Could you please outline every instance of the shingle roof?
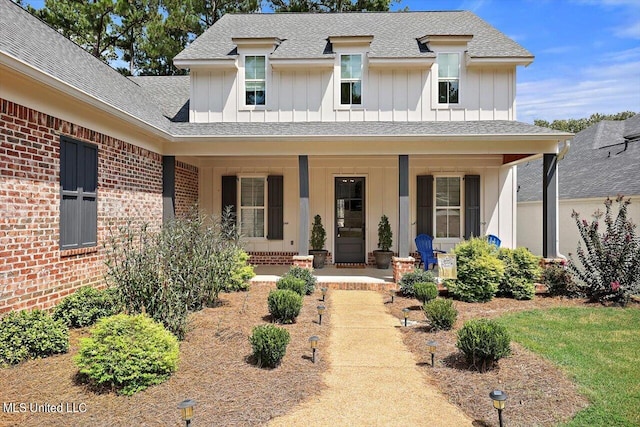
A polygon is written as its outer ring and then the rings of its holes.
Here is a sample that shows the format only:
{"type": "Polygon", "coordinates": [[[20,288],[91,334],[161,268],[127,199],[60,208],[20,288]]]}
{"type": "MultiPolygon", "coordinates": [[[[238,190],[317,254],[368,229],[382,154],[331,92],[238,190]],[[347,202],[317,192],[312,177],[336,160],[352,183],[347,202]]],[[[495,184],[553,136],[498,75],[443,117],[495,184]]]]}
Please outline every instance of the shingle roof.
{"type": "Polygon", "coordinates": [[[47,74],[99,100],[160,129],[166,129],[169,124],[155,104],[149,101],[140,87],[100,60],[96,58],[52,28],[9,0],[0,0],[0,51],[34,67],[47,74]]]}
{"type": "MultiPolygon", "coordinates": [[[[640,121],[640,114],[624,121],[606,121],[600,122],[576,134],[564,159],[558,163],[559,199],[575,199],[614,196],[618,194],[627,195],[640,195],[640,140],[625,143],[625,135],[630,135],[637,130],[636,126],[640,121]]],[[[542,160],[537,160],[518,166],[518,202],[542,200],[542,160]]]]}
{"type": "Polygon", "coordinates": [[[275,37],[284,40],[272,54],[272,58],[321,58],[331,54],[330,50],[326,54],[327,40],[332,36],[373,35],[369,57],[433,57],[434,53],[421,48],[416,40],[427,35],[473,35],[473,39],[468,43],[468,54],[472,57],[521,57],[534,58],[530,52],[474,14],[467,11],[446,12],[387,12],[308,14],[228,14],[223,17],[177,56],[176,60],[211,59],[229,58],[234,55],[236,46],[231,39],[235,37],[242,38],[275,37]]]}
{"type": "Polygon", "coordinates": [[[189,118],[190,79],[188,75],[183,76],[143,76],[129,77],[129,79],[141,87],[150,99],[155,101],[165,117],[175,122],[188,122],[189,118]]]}

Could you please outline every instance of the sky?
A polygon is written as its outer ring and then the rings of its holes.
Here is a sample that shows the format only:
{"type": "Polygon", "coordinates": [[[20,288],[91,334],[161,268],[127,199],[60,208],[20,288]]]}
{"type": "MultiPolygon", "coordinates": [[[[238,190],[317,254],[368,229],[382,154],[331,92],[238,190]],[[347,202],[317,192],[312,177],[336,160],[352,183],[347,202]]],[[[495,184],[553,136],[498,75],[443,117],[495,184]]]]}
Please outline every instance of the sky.
{"type": "MultiPolygon", "coordinates": [[[[529,67],[517,67],[517,120],[532,123],[535,118],[550,121],[557,119],[583,118],[595,113],[612,114],[624,111],[640,112],[640,0],[403,0],[391,7],[393,11],[407,7],[411,10],[470,10],[530,51],[536,58],[529,67]]],[[[25,0],[36,8],[42,8],[44,0],[25,0]]]]}

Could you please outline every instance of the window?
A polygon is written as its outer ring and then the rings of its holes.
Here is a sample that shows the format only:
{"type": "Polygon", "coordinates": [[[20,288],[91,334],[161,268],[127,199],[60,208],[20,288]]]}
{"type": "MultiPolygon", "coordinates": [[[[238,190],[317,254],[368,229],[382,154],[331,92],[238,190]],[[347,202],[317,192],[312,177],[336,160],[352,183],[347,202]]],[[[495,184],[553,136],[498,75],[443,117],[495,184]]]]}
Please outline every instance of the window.
{"type": "Polygon", "coordinates": [[[341,85],[340,89],[341,95],[341,104],[346,105],[360,105],[362,102],[362,55],[356,54],[358,55],[341,55],[341,85]]]}
{"type": "Polygon", "coordinates": [[[265,178],[261,177],[242,177],[240,180],[240,232],[246,237],[265,237],[265,178]]]}
{"type": "Polygon", "coordinates": [[[61,137],[60,146],[60,176],[61,194],[60,217],[60,246],[62,250],[96,246],[97,242],[97,187],[98,165],[98,151],[97,146],[65,137],[61,137]]]}
{"type": "Polygon", "coordinates": [[[265,105],[266,81],[266,77],[265,56],[245,56],[245,105],[250,106],[265,105]]]}
{"type": "Polygon", "coordinates": [[[455,53],[440,53],[437,58],[438,66],[438,102],[441,104],[457,104],[459,100],[459,54],[455,53]]]}
{"type": "Polygon", "coordinates": [[[439,238],[460,238],[461,234],[461,177],[435,177],[435,236],[439,238]]]}

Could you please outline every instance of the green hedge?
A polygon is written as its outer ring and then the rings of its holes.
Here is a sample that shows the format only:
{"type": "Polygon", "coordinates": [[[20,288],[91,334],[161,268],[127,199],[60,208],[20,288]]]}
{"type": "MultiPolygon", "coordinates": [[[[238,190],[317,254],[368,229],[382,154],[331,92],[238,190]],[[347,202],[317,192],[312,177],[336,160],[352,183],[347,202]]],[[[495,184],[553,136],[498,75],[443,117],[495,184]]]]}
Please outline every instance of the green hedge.
{"type": "Polygon", "coordinates": [[[540,258],[534,255],[524,247],[520,247],[515,249],[501,248],[498,253],[498,258],[504,262],[505,266],[505,273],[499,285],[498,291],[498,295],[513,298],[520,300],[527,300],[532,299],[535,295],[535,282],[540,279],[542,271],[540,267],[540,258]]]}
{"type": "Polygon", "coordinates": [[[253,328],[252,334],[249,338],[253,351],[253,355],[259,367],[266,367],[273,368],[279,365],[286,352],[286,348],[290,341],[290,335],[288,331],[282,328],[277,327],[273,325],[261,325],[253,328]]]}
{"type": "Polygon", "coordinates": [[[55,307],[52,317],[56,320],[61,320],[70,327],[84,327],[92,325],[100,318],[107,317],[116,314],[121,311],[121,307],[116,288],[111,288],[100,290],[96,289],[90,286],[86,286],[80,288],[70,295],[66,297],[55,307]]]}
{"type": "Polygon", "coordinates": [[[268,296],[268,309],[274,320],[283,323],[293,323],[300,312],[303,302],[303,297],[294,291],[287,289],[280,289],[276,290],[272,290],[268,296]]]}
{"type": "Polygon", "coordinates": [[[431,282],[419,282],[414,285],[414,293],[416,298],[423,304],[434,299],[438,296],[438,289],[436,284],[431,282]]]}
{"type": "Polygon", "coordinates": [[[305,295],[306,291],[306,282],[302,279],[293,276],[289,276],[285,275],[278,280],[276,284],[277,289],[288,289],[293,291],[301,295],[305,295]]]}
{"type": "Polygon", "coordinates": [[[511,354],[510,343],[510,337],[505,327],[492,320],[486,319],[473,319],[466,322],[462,328],[457,332],[457,341],[456,345],[465,355],[467,361],[473,367],[482,372],[492,367],[495,362],[501,358],[511,354]]]}
{"type": "Polygon", "coordinates": [[[455,308],[452,300],[438,298],[428,302],[423,305],[423,310],[428,321],[433,328],[439,330],[450,330],[453,326],[457,318],[458,312],[455,308]]]}
{"type": "Polygon", "coordinates": [[[314,292],[317,283],[317,279],[313,274],[312,270],[304,268],[297,266],[292,266],[285,275],[284,277],[293,277],[304,280],[305,284],[305,294],[310,295],[314,292]]]}
{"type": "Polygon", "coordinates": [[[399,283],[400,292],[403,296],[408,297],[415,297],[415,290],[414,288],[417,283],[436,283],[433,275],[430,271],[426,271],[421,269],[415,269],[415,270],[404,275],[402,277],[399,283]]]}

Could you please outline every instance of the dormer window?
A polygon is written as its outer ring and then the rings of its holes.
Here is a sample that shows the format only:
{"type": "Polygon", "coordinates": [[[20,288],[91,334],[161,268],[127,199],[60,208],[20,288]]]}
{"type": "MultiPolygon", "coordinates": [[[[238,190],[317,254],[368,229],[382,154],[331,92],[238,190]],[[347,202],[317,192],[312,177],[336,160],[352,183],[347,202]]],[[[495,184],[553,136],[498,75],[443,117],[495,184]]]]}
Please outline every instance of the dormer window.
{"type": "Polygon", "coordinates": [[[341,104],[344,105],[362,105],[362,55],[358,54],[352,54],[348,55],[340,55],[340,63],[341,77],[340,90],[341,104]]]}
{"type": "Polygon", "coordinates": [[[265,105],[266,97],[266,73],[265,56],[249,56],[245,56],[245,104],[248,106],[260,106],[265,105]]]}
{"type": "Polygon", "coordinates": [[[438,68],[438,103],[443,104],[457,104],[459,100],[460,59],[460,55],[457,53],[439,53],[437,58],[438,68]]]}

